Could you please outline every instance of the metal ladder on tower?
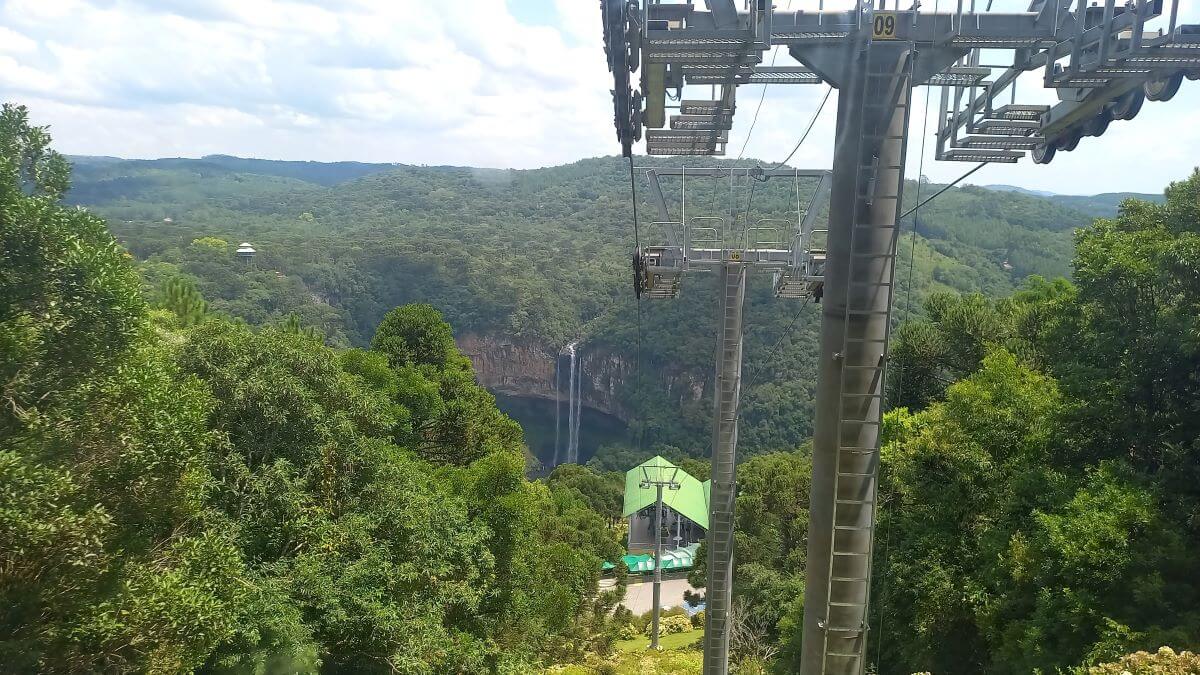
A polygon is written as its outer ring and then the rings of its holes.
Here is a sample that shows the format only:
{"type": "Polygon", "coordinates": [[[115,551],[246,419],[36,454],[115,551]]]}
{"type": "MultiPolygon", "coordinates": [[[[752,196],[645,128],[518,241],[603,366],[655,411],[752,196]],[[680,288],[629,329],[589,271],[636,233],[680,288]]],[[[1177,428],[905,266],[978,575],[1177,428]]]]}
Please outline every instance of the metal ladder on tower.
{"type": "Polygon", "coordinates": [[[882,69],[873,62],[870,41],[864,47],[867,64],[863,81],[863,109],[860,121],[860,138],[882,141],[880,145],[863,144],[867,147],[880,147],[884,143],[899,143],[898,164],[882,166],[879,153],[863,151],[856,160],[855,205],[851,226],[843,340],[841,358],[831,551],[825,618],[821,624],[824,634],[821,673],[861,673],[865,671],[872,550],[874,537],[883,393],[887,349],[890,336],[889,316],[893,297],[895,260],[905,156],[903,135],[909,123],[913,61],[912,43],[897,53],[894,42],[883,52],[888,58],[882,69]],[[881,171],[901,171],[897,194],[877,194],[875,181],[881,171]],[[860,251],[866,230],[884,231],[891,237],[886,250],[860,251]],[[850,337],[849,324],[883,316],[885,320],[873,322],[876,328],[860,337],[850,337]],[[872,222],[872,209],[894,208],[889,227],[872,222]],[[895,112],[901,112],[902,127],[895,129],[895,112]],[[880,309],[879,294],[887,301],[880,309]]]}
{"type": "Polygon", "coordinates": [[[708,566],[704,670],[706,674],[728,672],[729,633],[734,539],[734,502],[736,495],[736,446],[738,405],[740,390],[742,339],[742,319],[747,270],[746,264],[740,260],[740,252],[726,249],[726,260],[721,269],[722,305],[722,320],[716,383],[718,412],[714,425],[712,472],[710,494],[710,519],[708,537],[708,566]]]}

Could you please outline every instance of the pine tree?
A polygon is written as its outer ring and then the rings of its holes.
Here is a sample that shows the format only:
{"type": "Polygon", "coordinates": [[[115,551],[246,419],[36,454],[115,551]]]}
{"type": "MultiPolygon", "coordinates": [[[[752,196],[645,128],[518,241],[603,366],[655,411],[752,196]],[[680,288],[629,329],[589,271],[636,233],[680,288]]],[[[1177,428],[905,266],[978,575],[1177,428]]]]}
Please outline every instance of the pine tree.
{"type": "Polygon", "coordinates": [[[174,277],[165,282],[163,288],[163,306],[177,315],[182,325],[187,326],[195,325],[203,321],[208,310],[208,304],[203,298],[192,282],[184,278],[174,277]]]}
{"type": "Polygon", "coordinates": [[[319,339],[323,341],[323,336],[314,326],[302,327],[299,316],[295,312],[291,312],[285,318],[281,326],[284,331],[289,333],[301,335],[314,339],[319,339]]]}

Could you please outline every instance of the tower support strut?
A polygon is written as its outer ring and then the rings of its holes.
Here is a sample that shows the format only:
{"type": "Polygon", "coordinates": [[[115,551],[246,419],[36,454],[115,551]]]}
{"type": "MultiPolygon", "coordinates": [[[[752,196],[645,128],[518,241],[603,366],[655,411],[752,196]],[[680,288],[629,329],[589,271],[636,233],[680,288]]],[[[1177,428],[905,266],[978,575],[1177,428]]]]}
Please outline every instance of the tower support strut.
{"type": "Polygon", "coordinates": [[[801,668],[802,675],[861,675],[867,666],[868,616],[879,463],[879,440],[894,272],[910,104],[916,56],[910,42],[862,42],[842,51],[837,80],[839,95],[818,377],[812,470],[801,668]]]}
{"type": "Polygon", "coordinates": [[[742,261],[727,258],[720,268],[720,335],[716,364],[715,409],[713,431],[709,529],[707,535],[707,575],[703,675],[727,675],[728,668],[734,537],[734,502],[736,498],[736,462],[737,420],[742,365],[743,311],[748,266],[742,261]]]}

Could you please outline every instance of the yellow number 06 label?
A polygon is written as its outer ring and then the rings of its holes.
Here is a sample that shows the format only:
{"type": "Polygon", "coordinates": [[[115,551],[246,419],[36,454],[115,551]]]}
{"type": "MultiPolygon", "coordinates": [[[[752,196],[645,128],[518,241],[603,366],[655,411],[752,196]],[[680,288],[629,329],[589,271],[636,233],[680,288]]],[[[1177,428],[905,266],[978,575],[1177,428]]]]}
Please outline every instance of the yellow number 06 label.
{"type": "Polygon", "coordinates": [[[872,24],[872,40],[888,40],[897,39],[896,31],[897,25],[896,15],[894,13],[882,12],[874,13],[872,24]]]}

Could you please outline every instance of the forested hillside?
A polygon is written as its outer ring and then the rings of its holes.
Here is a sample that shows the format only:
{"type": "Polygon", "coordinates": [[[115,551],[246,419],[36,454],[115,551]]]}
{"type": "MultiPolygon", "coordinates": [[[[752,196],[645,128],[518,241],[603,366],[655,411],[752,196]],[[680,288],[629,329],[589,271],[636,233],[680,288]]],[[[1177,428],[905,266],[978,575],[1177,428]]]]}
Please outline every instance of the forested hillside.
{"type": "MultiPolygon", "coordinates": [[[[684,396],[668,390],[674,378],[704,382],[711,377],[715,303],[710,278],[690,278],[681,300],[644,304],[640,336],[627,259],[634,243],[627,166],[616,158],[585,160],[569,165],[525,172],[444,167],[378,166],[379,171],[358,177],[334,166],[219,159],[81,162],[68,198],[110,218],[115,234],[138,258],[152,300],[169,278],[190,279],[215,312],[259,325],[281,323],[294,313],[301,325],[317,329],[332,345],[363,345],[387,309],[410,302],[428,302],[442,311],[457,333],[487,334],[532,341],[551,353],[580,337],[584,350],[616,356],[625,372],[616,392],[632,419],[629,440],[676,456],[703,453],[708,433],[710,395],[684,396]],[[240,265],[231,249],[248,240],[260,251],[254,266],[240,265]],[[345,180],[326,185],[334,174],[345,180]]],[[[903,243],[898,301],[919,314],[923,298],[936,290],[1008,294],[1028,274],[1067,275],[1071,230],[1088,222],[1084,215],[1039,198],[969,187],[950,191],[921,211],[910,295],[908,267],[912,242],[903,243]]],[[[768,278],[757,277],[750,288],[741,441],[745,454],[792,448],[810,435],[817,307],[771,298],[768,278]]],[[[812,185],[783,178],[760,184],[690,179],[687,186],[688,216],[733,214],[737,223],[795,219],[797,196],[807,201],[812,185]]],[[[653,240],[656,215],[641,185],[642,242],[653,240]]],[[[607,467],[620,468],[632,457],[613,446],[600,458],[607,467]]],[[[681,184],[663,181],[673,210],[679,206],[681,184]]],[[[917,198],[917,185],[908,185],[910,204],[917,198]]],[[[937,186],[923,185],[927,197],[937,186]]]]}
{"type": "Polygon", "coordinates": [[[574,489],[528,481],[520,427],[498,411],[453,343],[450,326],[429,305],[407,305],[387,311],[366,348],[334,350],[296,321],[258,328],[213,313],[187,277],[172,278],[159,301],[147,302],[135,263],[96,215],[60,203],[69,181],[69,163],[48,148],[46,130],[28,126],[25,109],[4,105],[0,124],[0,670],[15,673],[147,672],[152,673],[525,673],[607,643],[616,593],[598,594],[600,564],[620,554],[619,537],[574,489]]]}

